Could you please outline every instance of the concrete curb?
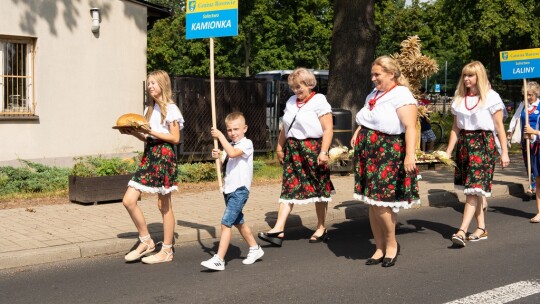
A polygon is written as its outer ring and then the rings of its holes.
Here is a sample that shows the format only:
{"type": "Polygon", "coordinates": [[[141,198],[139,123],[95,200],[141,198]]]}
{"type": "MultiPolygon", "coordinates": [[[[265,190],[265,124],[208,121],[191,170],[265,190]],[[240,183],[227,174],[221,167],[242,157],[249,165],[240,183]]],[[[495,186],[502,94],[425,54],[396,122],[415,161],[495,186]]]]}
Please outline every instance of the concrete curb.
{"type": "MultiPolygon", "coordinates": [[[[93,256],[127,253],[134,247],[136,236],[127,238],[115,238],[33,249],[0,253],[0,269],[21,267],[93,256]]],[[[420,194],[421,198],[421,205],[415,208],[452,206],[465,199],[464,194],[455,192],[446,185],[438,185],[434,188],[432,184],[431,187],[423,187],[427,190],[420,194]]],[[[221,225],[194,225],[176,228],[176,248],[183,244],[218,238],[220,234],[221,225]]],[[[351,219],[366,218],[368,214],[368,206],[350,199],[328,208],[327,221],[332,222],[351,219]]],[[[317,221],[315,212],[311,209],[293,211],[287,222],[287,228],[292,229],[302,227],[313,227],[317,221]]],[[[492,197],[511,195],[517,196],[524,195],[524,188],[522,184],[511,183],[493,184],[492,197]]],[[[272,214],[261,220],[251,222],[251,227],[254,234],[260,231],[268,230],[274,223],[276,214],[272,214]]],[[[159,239],[163,235],[158,231],[152,231],[153,239],[159,239]]]]}

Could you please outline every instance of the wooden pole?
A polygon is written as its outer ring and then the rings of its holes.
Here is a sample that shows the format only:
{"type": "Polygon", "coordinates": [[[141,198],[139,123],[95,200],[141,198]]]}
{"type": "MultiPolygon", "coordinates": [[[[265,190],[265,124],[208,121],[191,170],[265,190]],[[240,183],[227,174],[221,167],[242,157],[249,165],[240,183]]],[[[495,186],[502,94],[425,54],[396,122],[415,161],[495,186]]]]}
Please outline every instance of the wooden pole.
{"type": "MultiPolygon", "coordinates": [[[[526,152],[527,160],[528,176],[529,192],[532,192],[531,181],[531,158],[530,153],[531,155],[530,146],[530,140],[528,136],[526,138],[526,152]]],[[[529,106],[527,98],[527,83],[526,79],[523,79],[523,83],[524,89],[523,88],[524,96],[524,100],[525,122],[525,126],[529,126],[529,117],[528,108],[529,106]]]]}
{"type": "MultiPolygon", "coordinates": [[[[214,71],[214,42],[213,38],[210,38],[210,88],[211,100],[212,120],[212,124],[213,128],[217,128],[216,110],[215,105],[215,94],[214,71]]],[[[215,162],[219,188],[222,190],[223,184],[221,173],[221,160],[216,158],[215,162]]],[[[217,149],[219,148],[218,144],[218,140],[214,138],[214,148],[217,149]]]]}

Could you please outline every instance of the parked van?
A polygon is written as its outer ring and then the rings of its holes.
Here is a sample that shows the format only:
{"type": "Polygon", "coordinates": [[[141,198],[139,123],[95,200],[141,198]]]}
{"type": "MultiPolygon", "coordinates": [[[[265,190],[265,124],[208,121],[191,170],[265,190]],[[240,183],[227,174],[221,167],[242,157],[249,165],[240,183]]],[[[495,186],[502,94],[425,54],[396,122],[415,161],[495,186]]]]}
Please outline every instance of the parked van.
{"type": "MultiPolygon", "coordinates": [[[[288,98],[294,94],[288,87],[287,81],[288,77],[294,70],[273,70],[271,71],[266,71],[258,73],[254,77],[264,79],[273,82],[267,86],[267,104],[275,105],[276,101],[276,97],[281,100],[284,95],[289,95],[285,97],[288,98]],[[276,87],[276,83],[280,82],[281,86],[276,87]]],[[[329,70],[317,70],[311,69],[315,76],[317,81],[317,86],[313,89],[318,93],[326,94],[328,90],[328,86],[329,70]]],[[[286,98],[282,103],[286,102],[286,98]]]]}

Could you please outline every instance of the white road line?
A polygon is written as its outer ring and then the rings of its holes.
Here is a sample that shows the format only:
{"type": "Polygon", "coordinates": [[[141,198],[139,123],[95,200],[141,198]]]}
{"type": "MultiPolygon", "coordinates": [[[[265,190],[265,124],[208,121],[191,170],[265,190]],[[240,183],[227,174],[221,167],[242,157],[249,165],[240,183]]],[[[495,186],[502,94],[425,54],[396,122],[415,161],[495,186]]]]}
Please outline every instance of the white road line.
{"type": "Polygon", "coordinates": [[[511,284],[483,292],[468,296],[464,298],[445,303],[446,304],[479,304],[483,303],[488,304],[501,304],[506,303],[538,293],[540,293],[540,282],[536,281],[523,281],[511,284]]]}

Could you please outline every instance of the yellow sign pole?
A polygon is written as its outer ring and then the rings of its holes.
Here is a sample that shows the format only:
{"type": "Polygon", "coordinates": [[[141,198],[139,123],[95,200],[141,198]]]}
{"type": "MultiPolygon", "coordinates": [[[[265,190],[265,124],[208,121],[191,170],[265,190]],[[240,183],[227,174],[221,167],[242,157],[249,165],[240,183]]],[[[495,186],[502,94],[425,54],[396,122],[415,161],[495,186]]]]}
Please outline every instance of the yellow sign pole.
{"type": "MultiPolygon", "coordinates": [[[[212,120],[212,124],[213,128],[217,128],[216,110],[215,103],[215,94],[214,71],[214,39],[210,37],[210,88],[211,100],[212,120]]],[[[222,190],[223,184],[221,173],[221,161],[219,158],[215,160],[218,183],[220,190],[222,190]]],[[[214,148],[217,149],[219,148],[218,144],[218,140],[214,138],[214,148]]]]}
{"type": "MultiPolygon", "coordinates": [[[[527,165],[528,171],[527,169],[528,177],[528,186],[529,184],[528,191],[532,193],[531,180],[531,158],[530,143],[530,139],[527,135],[526,140],[526,147],[527,165]]],[[[523,82],[524,103],[525,119],[525,126],[529,125],[529,119],[528,108],[529,106],[527,98],[527,81],[524,77],[523,82]]]]}

